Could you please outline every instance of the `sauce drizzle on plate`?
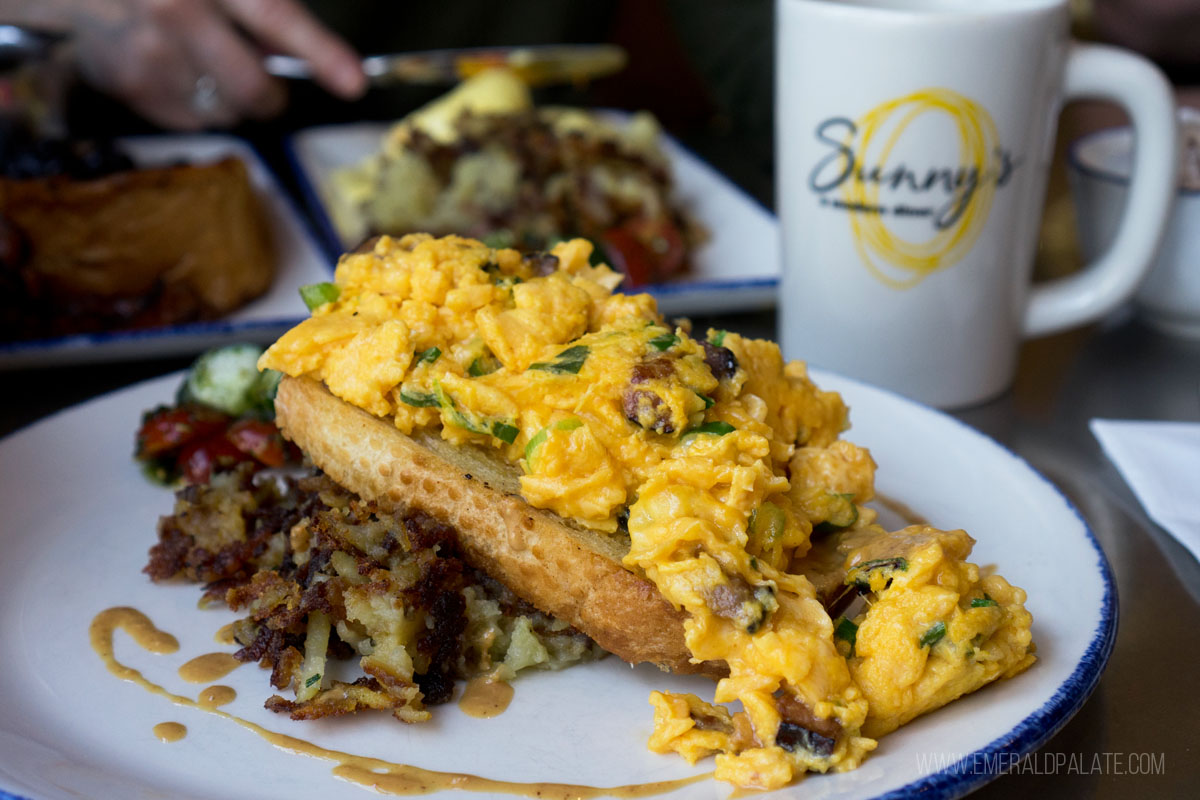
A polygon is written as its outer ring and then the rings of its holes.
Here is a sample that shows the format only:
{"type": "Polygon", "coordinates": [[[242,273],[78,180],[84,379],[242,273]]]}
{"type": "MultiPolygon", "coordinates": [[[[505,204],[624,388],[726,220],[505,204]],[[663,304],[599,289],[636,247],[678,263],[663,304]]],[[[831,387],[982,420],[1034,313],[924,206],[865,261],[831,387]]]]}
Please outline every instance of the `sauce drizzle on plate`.
{"type": "Polygon", "coordinates": [[[174,722],[163,722],[154,726],[153,731],[154,735],[161,741],[165,743],[171,743],[184,739],[187,733],[187,729],[184,725],[174,722]]]}
{"type": "MultiPolygon", "coordinates": [[[[140,671],[121,662],[114,656],[113,637],[117,628],[128,632],[136,643],[152,653],[174,653],[179,647],[176,637],[157,628],[145,614],[131,607],[115,607],[98,613],[90,625],[90,643],[110,672],[178,705],[199,709],[231,721],[255,733],[272,745],[296,753],[334,762],[333,774],[342,779],[394,795],[425,794],[449,789],[510,794],[562,800],[602,797],[639,798],[666,793],[711,777],[708,773],[677,780],[607,787],[541,782],[528,783],[497,780],[465,773],[442,772],[365,757],[325,748],[308,741],[279,733],[205,703],[204,699],[210,692],[228,687],[212,686],[197,700],[173,693],[145,678],[140,671]]],[[[154,730],[161,737],[159,727],[178,723],[163,723],[154,730]]]]}
{"type": "Polygon", "coordinates": [[[215,652],[199,656],[188,661],[179,668],[178,673],[181,678],[191,683],[209,683],[225,676],[242,665],[232,654],[220,652],[215,652]]]}
{"type": "Polygon", "coordinates": [[[504,712],[511,702],[514,692],[512,686],[489,675],[482,675],[468,681],[458,704],[463,713],[476,718],[492,718],[504,712]]]}

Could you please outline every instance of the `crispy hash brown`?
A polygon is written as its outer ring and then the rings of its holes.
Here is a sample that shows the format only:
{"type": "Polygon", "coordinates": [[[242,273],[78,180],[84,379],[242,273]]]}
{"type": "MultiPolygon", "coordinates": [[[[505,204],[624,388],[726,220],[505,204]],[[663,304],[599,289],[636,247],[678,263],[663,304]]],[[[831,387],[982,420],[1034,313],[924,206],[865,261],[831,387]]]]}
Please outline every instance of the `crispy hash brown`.
{"type": "Polygon", "coordinates": [[[161,519],[146,571],[156,582],[178,577],[205,584],[205,602],[223,602],[248,615],[234,624],[234,636],[242,647],[234,656],[270,669],[273,687],[294,690],[295,700],[273,695],[265,707],[298,719],[312,719],[370,709],[389,710],[399,721],[414,722],[429,719],[427,707],[450,700],[455,680],[490,673],[507,680],[524,668],[557,668],[601,656],[604,652],[582,633],[521,601],[503,585],[466,565],[459,556],[456,531],[420,512],[387,513],[347,492],[324,475],[278,479],[255,477],[245,468],[215,477],[210,485],[191,485],[177,493],[174,513],[161,519]],[[362,676],[349,682],[331,677],[331,661],[358,657],[362,676]]]}

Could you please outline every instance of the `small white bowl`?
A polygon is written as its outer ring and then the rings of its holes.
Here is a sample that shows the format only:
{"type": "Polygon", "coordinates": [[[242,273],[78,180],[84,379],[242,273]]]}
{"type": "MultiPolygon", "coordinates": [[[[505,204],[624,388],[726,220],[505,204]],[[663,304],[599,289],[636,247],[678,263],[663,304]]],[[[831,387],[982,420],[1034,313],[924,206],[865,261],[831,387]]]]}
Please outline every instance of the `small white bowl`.
{"type": "MultiPolygon", "coordinates": [[[[1183,188],[1178,189],[1175,205],[1157,259],[1135,298],[1141,317],[1155,328],[1174,335],[1200,338],[1200,188],[1183,188]]],[[[1132,128],[1123,127],[1096,131],[1073,142],[1068,152],[1069,178],[1074,201],[1081,248],[1085,258],[1091,260],[1107,249],[1117,229],[1125,208],[1134,138],[1132,128]]],[[[1179,117],[1185,141],[1190,128],[1193,138],[1200,139],[1200,111],[1181,107],[1179,117]]]]}

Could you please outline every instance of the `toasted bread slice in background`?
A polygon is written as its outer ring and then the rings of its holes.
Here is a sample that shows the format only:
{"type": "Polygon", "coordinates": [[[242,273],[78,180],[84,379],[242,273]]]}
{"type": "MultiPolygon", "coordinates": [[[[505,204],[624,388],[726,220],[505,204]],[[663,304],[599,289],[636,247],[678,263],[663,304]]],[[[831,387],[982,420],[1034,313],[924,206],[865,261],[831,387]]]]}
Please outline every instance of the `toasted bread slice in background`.
{"type": "Polygon", "coordinates": [[[284,377],[275,402],[277,425],[324,472],[345,488],[390,510],[402,506],[422,509],[456,528],[464,557],[530,603],[581,630],[607,650],[631,663],[650,662],[670,672],[721,675],[727,671],[719,662],[692,663],[683,635],[684,613],[674,608],[652,583],[620,563],[629,545],[618,538],[575,525],[550,511],[533,508],[519,496],[518,471],[487,449],[446,443],[435,431],[419,431],[408,437],[391,424],[335,397],[320,383],[311,379],[284,377]]]}

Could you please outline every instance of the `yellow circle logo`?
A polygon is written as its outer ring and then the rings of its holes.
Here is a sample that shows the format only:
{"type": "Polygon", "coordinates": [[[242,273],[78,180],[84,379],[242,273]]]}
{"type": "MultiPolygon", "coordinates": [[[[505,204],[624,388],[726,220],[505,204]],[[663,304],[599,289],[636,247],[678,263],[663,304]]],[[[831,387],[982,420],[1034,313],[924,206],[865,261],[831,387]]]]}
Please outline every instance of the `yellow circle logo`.
{"type": "Polygon", "coordinates": [[[814,167],[809,186],[825,195],[821,202],[848,213],[855,247],[867,268],[883,283],[898,289],[914,287],[931,274],[957,263],[971,250],[986,223],[997,188],[1005,184],[1018,163],[1000,145],[995,124],[985,108],[950,89],[925,89],[879,105],[855,121],[842,118],[826,120],[817,130],[817,138],[835,148],[814,167]],[[918,120],[930,121],[927,115],[943,115],[949,120],[958,153],[948,153],[946,166],[915,167],[896,158],[897,147],[918,120]]]}

